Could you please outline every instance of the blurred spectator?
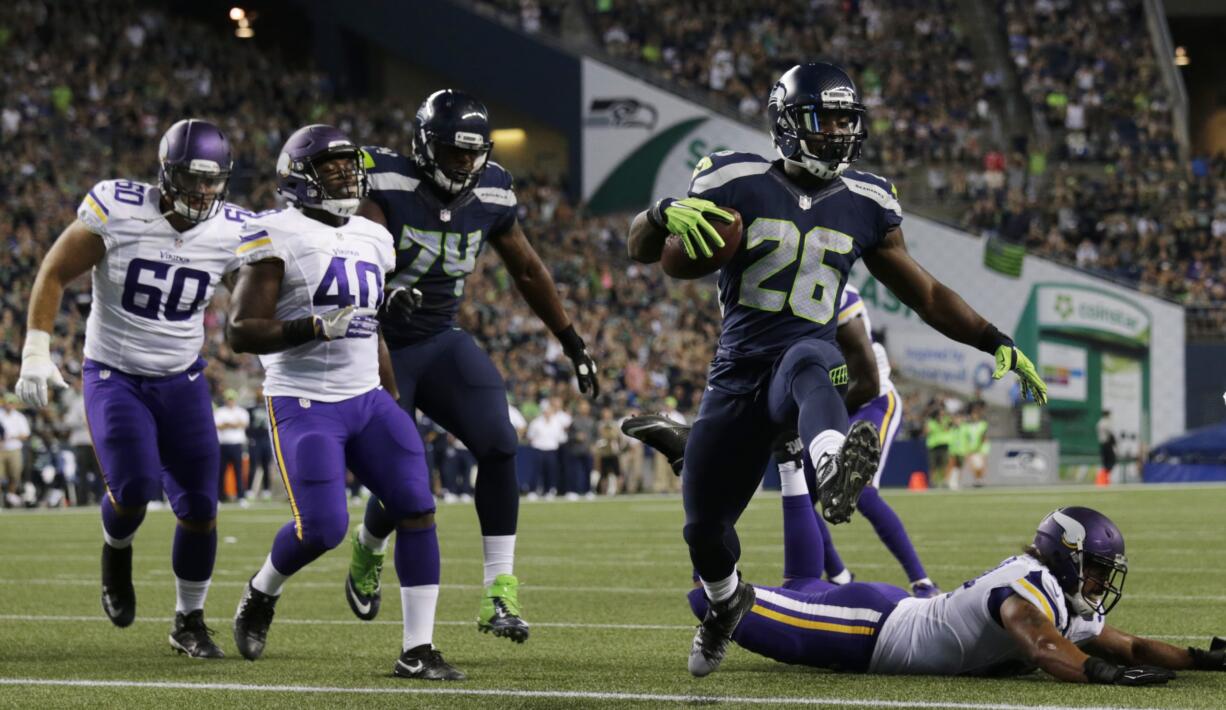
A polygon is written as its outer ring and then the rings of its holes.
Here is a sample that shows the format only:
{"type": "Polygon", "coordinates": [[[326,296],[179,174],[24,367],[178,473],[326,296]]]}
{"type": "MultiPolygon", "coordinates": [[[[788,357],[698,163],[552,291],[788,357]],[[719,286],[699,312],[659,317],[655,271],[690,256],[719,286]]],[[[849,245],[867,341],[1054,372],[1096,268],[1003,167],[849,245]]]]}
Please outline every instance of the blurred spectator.
{"type": "Polygon", "coordinates": [[[618,481],[621,474],[620,463],[620,456],[625,447],[624,435],[620,432],[620,425],[611,408],[603,408],[597,426],[597,436],[595,450],[599,474],[598,493],[602,495],[614,495],[617,491],[618,481]]]}
{"type": "Polygon", "coordinates": [[[272,480],[280,474],[273,466],[273,455],[268,414],[264,401],[262,387],[256,387],[254,405],[248,408],[248,424],[246,432],[248,443],[248,462],[249,490],[252,495],[267,499],[271,498],[272,480]]]}
{"type": "Polygon", "coordinates": [[[576,412],[571,421],[565,446],[568,483],[566,496],[568,500],[576,500],[581,496],[588,498],[594,497],[591,490],[591,477],[594,467],[593,444],[597,438],[597,422],[593,416],[590,402],[584,398],[577,402],[576,412]]]}
{"type": "Polygon", "coordinates": [[[0,411],[0,429],[3,433],[3,439],[0,445],[0,472],[6,483],[5,503],[10,507],[20,505],[20,497],[23,491],[25,463],[24,450],[31,433],[29,421],[25,415],[17,409],[19,401],[15,394],[8,393],[4,396],[3,407],[0,411]]]}
{"type": "Polygon", "coordinates": [[[224,405],[215,408],[214,418],[219,437],[220,457],[219,498],[223,500],[231,500],[226,491],[227,468],[232,468],[233,472],[237,497],[242,504],[246,506],[246,482],[244,478],[244,451],[247,440],[247,429],[250,424],[250,416],[247,410],[237,405],[238,394],[235,390],[229,389],[224,392],[224,405]]]}

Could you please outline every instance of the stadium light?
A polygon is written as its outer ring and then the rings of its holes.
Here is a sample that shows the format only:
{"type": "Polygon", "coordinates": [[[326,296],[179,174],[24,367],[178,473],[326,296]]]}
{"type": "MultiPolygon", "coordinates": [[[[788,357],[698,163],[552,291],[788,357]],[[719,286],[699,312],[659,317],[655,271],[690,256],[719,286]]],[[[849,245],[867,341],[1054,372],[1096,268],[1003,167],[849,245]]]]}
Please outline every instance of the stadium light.
{"type": "Polygon", "coordinates": [[[526,131],[521,128],[505,128],[501,129],[496,129],[491,131],[491,140],[497,144],[501,144],[505,146],[516,145],[522,144],[526,139],[526,131]]]}
{"type": "Polygon", "coordinates": [[[230,9],[229,14],[230,19],[237,22],[246,18],[246,13],[243,8],[235,6],[230,9]]]}
{"type": "Polygon", "coordinates": [[[1185,47],[1181,46],[1175,47],[1175,53],[1174,62],[1176,66],[1183,67],[1190,65],[1190,58],[1185,47]]]}

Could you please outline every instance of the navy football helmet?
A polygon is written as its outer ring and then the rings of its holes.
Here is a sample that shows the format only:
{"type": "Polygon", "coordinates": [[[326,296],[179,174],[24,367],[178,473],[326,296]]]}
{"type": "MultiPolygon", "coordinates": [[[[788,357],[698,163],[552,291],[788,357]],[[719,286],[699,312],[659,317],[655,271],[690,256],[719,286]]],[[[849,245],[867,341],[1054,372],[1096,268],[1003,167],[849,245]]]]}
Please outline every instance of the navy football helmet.
{"type": "Polygon", "coordinates": [[[224,202],[233,165],[230,146],[224,134],[214,123],[199,119],[185,119],[175,123],[163,134],[159,146],[159,190],[170,200],[172,212],[194,223],[204,222],[217,214],[224,202]]]}
{"type": "Polygon", "coordinates": [[[814,62],[795,66],[782,75],[771,91],[767,107],[775,147],[784,160],[800,166],[820,179],[830,180],[838,176],[860,157],[863,143],[868,138],[865,107],[860,101],[855,84],[844,70],[830,63],[814,62]]]}
{"type": "Polygon", "coordinates": [[[1038,526],[1033,545],[1061,586],[1073,612],[1087,619],[1095,614],[1106,614],[1120,600],[1127,571],[1124,537],[1114,523],[1103,514],[1085,507],[1065,507],[1052,512],[1038,526]]]}
{"type": "Polygon", "coordinates": [[[320,209],[338,217],[348,217],[354,214],[369,189],[363,153],[342,130],[323,124],[314,124],[300,128],[289,137],[281,150],[276,167],[278,192],[296,206],[320,209]],[[329,181],[321,176],[319,168],[323,163],[338,159],[346,162],[339,178],[347,183],[331,190],[324,184],[329,181]]]}
{"type": "Polygon", "coordinates": [[[479,100],[463,92],[447,89],[432,93],[421,105],[415,117],[412,155],[415,162],[438,188],[455,196],[475,186],[486,165],[493,146],[487,109],[479,100]]]}

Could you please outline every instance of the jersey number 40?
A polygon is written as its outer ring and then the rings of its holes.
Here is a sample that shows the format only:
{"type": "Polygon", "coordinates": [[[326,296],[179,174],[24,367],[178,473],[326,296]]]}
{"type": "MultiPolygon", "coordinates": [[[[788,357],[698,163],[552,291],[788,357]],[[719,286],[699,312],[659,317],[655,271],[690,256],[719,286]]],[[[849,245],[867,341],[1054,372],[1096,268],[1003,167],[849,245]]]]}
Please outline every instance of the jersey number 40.
{"type": "Polygon", "coordinates": [[[351,261],[341,257],[333,257],[313,295],[312,302],[315,306],[340,308],[352,305],[362,308],[373,308],[379,304],[383,296],[383,273],[378,265],[362,260],[351,261]],[[352,284],[357,284],[357,294],[354,293],[352,284]]]}
{"type": "Polygon", "coordinates": [[[776,246],[744,270],[739,301],[741,305],[771,312],[781,311],[786,303],[796,316],[821,324],[827,323],[835,315],[837,291],[843,275],[840,270],[825,263],[826,253],[845,254],[852,252],[855,243],[851,236],[825,227],[814,227],[802,236],[796,224],[787,220],[760,218],[754,221],[746,232],[748,251],[766,242],[775,242],[776,246]],[[787,291],[765,287],[765,282],[800,259],[793,282],[787,291]],[[814,297],[820,287],[820,295],[814,297]]]}

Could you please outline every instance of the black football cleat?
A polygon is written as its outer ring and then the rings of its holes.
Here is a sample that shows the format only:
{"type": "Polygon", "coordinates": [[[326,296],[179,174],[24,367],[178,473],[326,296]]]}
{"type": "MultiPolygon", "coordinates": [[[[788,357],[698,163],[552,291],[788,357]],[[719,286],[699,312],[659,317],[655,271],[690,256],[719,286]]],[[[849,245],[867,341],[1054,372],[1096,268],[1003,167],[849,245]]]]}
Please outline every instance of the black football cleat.
{"type": "Polygon", "coordinates": [[[458,681],[466,679],[466,675],[461,671],[445,661],[440,651],[429,644],[424,644],[403,652],[394,666],[393,675],[402,678],[428,680],[458,681]]]}
{"type": "Polygon", "coordinates": [[[688,669],[695,677],[705,677],[716,670],[724,658],[733,633],[743,618],[753,608],[756,596],[752,586],[744,582],[738,581],[737,588],[730,598],[719,603],[710,603],[706,616],[698,627],[693,639],[688,661],[688,669]]]}
{"type": "Polygon", "coordinates": [[[169,637],[170,644],[175,650],[192,658],[207,659],[217,659],[224,658],[224,653],[213,641],[214,630],[207,626],[204,621],[203,609],[184,614],[180,612],[176,614],[173,628],[169,637]]]}
{"type": "Polygon", "coordinates": [[[643,414],[627,418],[621,425],[621,429],[624,434],[641,441],[662,454],[668,460],[676,476],[681,474],[686,443],[691,430],[690,426],[678,423],[661,414],[643,414]]]}
{"type": "Polygon", "coordinates": [[[880,458],[880,444],[878,430],[871,422],[858,421],[853,423],[837,456],[827,455],[817,462],[818,490],[822,516],[830,524],[848,523],[862,490],[872,479],[876,473],[880,458]]]}
{"type": "Polygon", "coordinates": [[[101,558],[101,574],[102,578],[101,601],[105,613],[114,625],[121,628],[129,626],[133,623],[136,613],[136,603],[134,587],[132,581],[132,547],[116,548],[104,543],[101,558]]]}
{"type": "Polygon", "coordinates": [[[256,590],[249,580],[236,612],[233,631],[235,643],[244,658],[253,661],[259,658],[263,653],[269,628],[274,616],[276,603],[279,598],[256,590]]]}

